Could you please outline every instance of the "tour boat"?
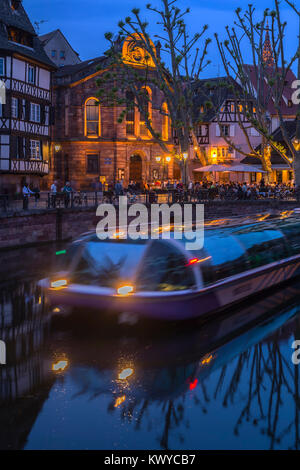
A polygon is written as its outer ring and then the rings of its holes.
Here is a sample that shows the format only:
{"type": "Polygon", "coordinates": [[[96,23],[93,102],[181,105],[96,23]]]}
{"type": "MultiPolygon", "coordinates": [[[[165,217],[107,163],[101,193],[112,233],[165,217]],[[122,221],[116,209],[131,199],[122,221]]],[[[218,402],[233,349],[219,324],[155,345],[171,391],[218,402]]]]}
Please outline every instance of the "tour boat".
{"type": "Polygon", "coordinates": [[[52,305],[58,305],[97,310],[99,314],[105,310],[156,319],[173,321],[200,318],[206,319],[213,314],[247,298],[295,277],[300,274],[300,219],[296,216],[283,219],[276,219],[238,226],[205,230],[204,245],[202,249],[189,251],[185,248],[187,240],[167,239],[132,240],[119,238],[101,241],[95,233],[86,234],[71,244],[61,258],[64,262],[64,270],[40,282],[52,305]]]}

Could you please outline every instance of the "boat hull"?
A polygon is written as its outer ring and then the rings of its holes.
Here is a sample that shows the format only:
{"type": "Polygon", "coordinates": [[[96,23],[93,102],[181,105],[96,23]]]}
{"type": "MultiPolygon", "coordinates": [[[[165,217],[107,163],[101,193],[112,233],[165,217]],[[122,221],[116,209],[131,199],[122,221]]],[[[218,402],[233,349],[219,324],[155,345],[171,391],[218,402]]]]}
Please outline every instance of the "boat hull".
{"type": "Polygon", "coordinates": [[[150,318],[174,321],[205,317],[217,311],[265,290],[300,275],[300,255],[253,270],[232,277],[201,290],[168,293],[154,292],[149,293],[145,292],[124,296],[120,296],[113,293],[108,289],[80,285],[71,285],[66,288],[58,290],[49,288],[49,281],[45,280],[41,282],[52,305],[62,305],[79,308],[86,308],[101,311],[106,310],[133,313],[150,318]]]}

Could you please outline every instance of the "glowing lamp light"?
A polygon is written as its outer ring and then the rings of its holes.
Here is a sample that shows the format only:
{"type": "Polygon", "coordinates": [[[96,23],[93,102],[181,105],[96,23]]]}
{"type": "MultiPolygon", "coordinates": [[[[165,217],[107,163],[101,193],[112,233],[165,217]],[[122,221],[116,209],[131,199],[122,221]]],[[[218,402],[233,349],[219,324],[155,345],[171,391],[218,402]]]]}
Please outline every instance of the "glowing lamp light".
{"type": "Polygon", "coordinates": [[[124,369],[120,372],[118,376],[119,380],[125,380],[130,377],[133,373],[134,372],[132,368],[128,368],[124,369]]]}
{"type": "Polygon", "coordinates": [[[184,160],[186,160],[188,157],[188,153],[186,152],[184,152],[183,155],[184,160]]]}
{"type": "Polygon", "coordinates": [[[61,145],[58,144],[54,146],[55,151],[58,152],[61,150],[61,145]]]}
{"type": "Polygon", "coordinates": [[[211,259],[211,256],[208,257],[200,259],[196,257],[195,258],[191,258],[188,263],[187,266],[189,266],[199,263],[201,263],[210,259],[211,259]]]}
{"type": "Polygon", "coordinates": [[[169,156],[166,157],[166,162],[169,163],[171,162],[171,157],[169,156]]]}
{"type": "Polygon", "coordinates": [[[68,361],[66,360],[62,360],[55,363],[52,366],[52,370],[56,372],[62,371],[66,369],[68,365],[68,361]]]}
{"type": "Polygon", "coordinates": [[[161,157],[159,156],[156,157],[156,162],[160,163],[159,162],[161,161],[161,157]]]}
{"type": "Polygon", "coordinates": [[[295,137],[292,142],[293,142],[293,145],[296,151],[299,151],[300,149],[300,140],[295,137]]]}
{"type": "Polygon", "coordinates": [[[122,286],[117,289],[117,293],[120,295],[128,295],[133,292],[133,286],[128,285],[126,286],[122,286]]]}
{"type": "Polygon", "coordinates": [[[58,289],[59,289],[63,288],[67,286],[67,280],[63,279],[59,280],[51,282],[51,288],[58,289]]]}

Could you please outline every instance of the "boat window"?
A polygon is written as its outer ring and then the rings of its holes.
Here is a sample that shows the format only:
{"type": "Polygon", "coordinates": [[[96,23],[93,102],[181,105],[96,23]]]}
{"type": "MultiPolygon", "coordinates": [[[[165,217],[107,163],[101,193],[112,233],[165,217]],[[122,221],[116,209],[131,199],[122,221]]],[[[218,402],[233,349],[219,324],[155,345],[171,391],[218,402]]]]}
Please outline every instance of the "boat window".
{"type": "Polygon", "coordinates": [[[86,243],[81,255],[80,259],[72,275],[72,282],[87,284],[91,282],[100,286],[106,286],[113,287],[119,280],[128,280],[132,277],[139,262],[146,248],[145,244],[117,242],[108,242],[97,240],[99,241],[90,241],[86,243]]]}
{"type": "Polygon", "coordinates": [[[286,238],[289,250],[289,256],[300,254],[300,224],[291,223],[289,224],[285,224],[279,227],[284,234],[286,238]]]}
{"type": "Polygon", "coordinates": [[[247,250],[249,264],[249,270],[258,267],[283,259],[289,255],[288,246],[282,232],[278,230],[268,229],[259,230],[257,227],[234,234],[247,250]]]}
{"type": "Polygon", "coordinates": [[[203,282],[205,286],[234,275],[240,273],[249,269],[248,264],[247,253],[235,237],[229,235],[226,233],[213,234],[209,234],[205,237],[204,248],[205,254],[200,257],[203,258],[208,257],[210,261],[201,263],[200,266],[202,273],[203,282]]]}
{"type": "Polygon", "coordinates": [[[192,268],[188,264],[187,260],[182,252],[175,246],[165,241],[161,241],[154,241],[143,259],[143,263],[137,277],[136,285],[136,289],[140,291],[169,291],[184,290],[193,288],[196,284],[194,274],[192,268]]]}

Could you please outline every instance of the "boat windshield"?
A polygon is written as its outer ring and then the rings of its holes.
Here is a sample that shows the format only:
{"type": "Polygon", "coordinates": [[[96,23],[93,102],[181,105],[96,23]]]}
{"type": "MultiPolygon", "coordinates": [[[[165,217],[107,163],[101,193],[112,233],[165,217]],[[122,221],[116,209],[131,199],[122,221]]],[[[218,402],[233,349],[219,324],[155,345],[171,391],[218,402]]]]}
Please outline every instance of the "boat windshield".
{"type": "Polygon", "coordinates": [[[128,280],[132,278],[139,262],[144,253],[146,246],[144,243],[136,243],[124,241],[100,241],[95,238],[86,242],[82,250],[77,263],[72,274],[72,282],[84,284],[94,284],[109,287],[116,286],[117,282],[128,280]]]}
{"type": "Polygon", "coordinates": [[[137,274],[136,287],[137,291],[175,291],[192,289],[196,284],[196,282],[193,271],[188,263],[188,256],[172,242],[165,240],[157,240],[152,242],[144,256],[142,263],[137,274]]]}

